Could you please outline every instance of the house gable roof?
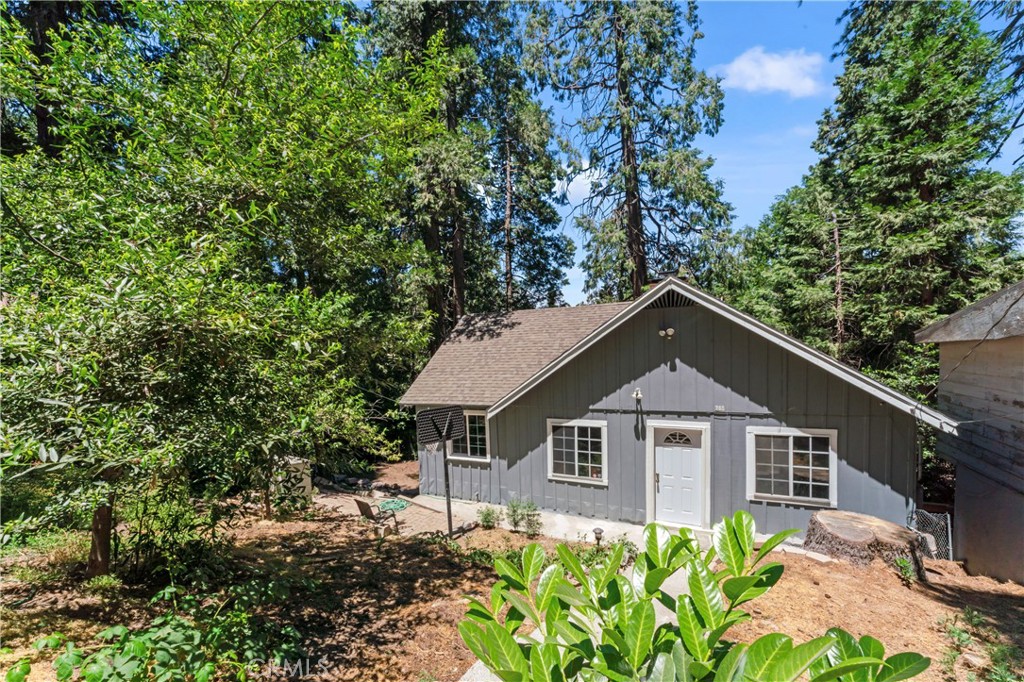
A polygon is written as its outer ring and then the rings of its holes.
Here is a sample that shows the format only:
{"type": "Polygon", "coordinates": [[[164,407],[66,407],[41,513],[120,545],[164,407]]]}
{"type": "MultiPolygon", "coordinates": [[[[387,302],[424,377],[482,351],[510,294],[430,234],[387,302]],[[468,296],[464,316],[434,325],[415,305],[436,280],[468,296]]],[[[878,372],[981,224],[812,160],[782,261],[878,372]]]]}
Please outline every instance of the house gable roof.
{"type": "Polygon", "coordinates": [[[919,343],[935,343],[965,341],[993,340],[1024,335],[1024,280],[984,298],[918,331],[914,339],[919,343]]]}
{"type": "Polygon", "coordinates": [[[662,297],[673,297],[678,305],[701,305],[902,411],[940,430],[955,433],[958,426],[955,420],[896,391],[743,313],[677,278],[671,277],[664,280],[634,301],[627,303],[520,311],[501,317],[501,323],[509,327],[475,332],[498,322],[488,322],[486,316],[471,316],[460,324],[431,360],[400,402],[410,405],[459,404],[466,406],[486,406],[488,418],[496,415],[649,305],[657,306],[662,297]]]}
{"type": "Polygon", "coordinates": [[[402,405],[441,405],[450,404],[479,407],[489,407],[527,381],[621,311],[629,307],[630,302],[572,307],[546,308],[464,316],[400,400],[402,405]]]}

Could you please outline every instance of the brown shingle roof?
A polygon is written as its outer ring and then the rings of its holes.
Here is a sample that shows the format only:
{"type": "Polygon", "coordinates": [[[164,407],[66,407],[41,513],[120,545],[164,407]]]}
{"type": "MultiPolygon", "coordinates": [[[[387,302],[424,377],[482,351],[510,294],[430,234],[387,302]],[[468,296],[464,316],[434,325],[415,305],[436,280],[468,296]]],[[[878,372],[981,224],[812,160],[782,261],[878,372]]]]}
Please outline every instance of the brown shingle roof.
{"type": "Polygon", "coordinates": [[[629,303],[606,304],[524,310],[495,314],[481,314],[465,316],[433,356],[400,401],[404,405],[453,405],[488,407],[515,389],[603,324],[628,307],[629,303]]]}

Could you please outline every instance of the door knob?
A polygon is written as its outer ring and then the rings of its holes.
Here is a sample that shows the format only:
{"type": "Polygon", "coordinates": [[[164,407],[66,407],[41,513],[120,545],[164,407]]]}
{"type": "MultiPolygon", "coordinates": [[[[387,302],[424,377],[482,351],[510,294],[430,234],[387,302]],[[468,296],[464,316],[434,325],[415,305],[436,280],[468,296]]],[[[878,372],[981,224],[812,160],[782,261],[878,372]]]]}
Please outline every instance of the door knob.
{"type": "Polygon", "coordinates": [[[661,474],[657,473],[655,475],[655,479],[656,489],[660,491],[660,475],[661,474]]]}

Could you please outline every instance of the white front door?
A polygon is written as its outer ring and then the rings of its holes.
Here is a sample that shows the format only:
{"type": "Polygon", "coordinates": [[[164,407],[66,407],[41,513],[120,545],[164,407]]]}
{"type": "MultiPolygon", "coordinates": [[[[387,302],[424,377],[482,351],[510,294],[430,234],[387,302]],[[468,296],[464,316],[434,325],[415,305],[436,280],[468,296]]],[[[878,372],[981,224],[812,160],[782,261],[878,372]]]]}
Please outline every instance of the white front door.
{"type": "Polygon", "coordinates": [[[703,459],[701,437],[702,431],[694,429],[667,429],[657,428],[655,432],[655,520],[681,525],[702,526],[703,493],[703,477],[702,467],[703,459]]]}

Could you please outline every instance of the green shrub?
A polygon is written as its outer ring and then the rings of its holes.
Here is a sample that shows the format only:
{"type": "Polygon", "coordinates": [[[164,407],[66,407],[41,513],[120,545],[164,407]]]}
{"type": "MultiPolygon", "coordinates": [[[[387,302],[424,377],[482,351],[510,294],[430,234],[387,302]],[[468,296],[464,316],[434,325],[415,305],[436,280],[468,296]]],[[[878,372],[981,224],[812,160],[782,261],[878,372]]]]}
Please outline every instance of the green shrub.
{"type": "Polygon", "coordinates": [[[98,596],[105,597],[109,596],[118,591],[123,585],[122,581],[115,575],[110,574],[96,576],[90,579],[83,584],[83,589],[86,593],[98,596]]]}
{"type": "MultiPolygon", "coordinates": [[[[53,666],[59,682],[75,679],[144,682],[150,680],[216,680],[218,672],[232,671],[237,679],[245,679],[252,665],[298,659],[302,654],[299,634],[294,628],[277,626],[253,614],[260,606],[283,601],[290,594],[290,585],[283,581],[249,581],[215,594],[195,595],[181,594],[174,585],[164,589],[152,601],[168,604],[167,612],[153,620],[149,626],[134,631],[122,625],[115,625],[96,635],[102,643],[98,646],[79,647],[59,632],[42,638],[34,644],[38,650],[58,650],[53,666]]],[[[22,666],[18,672],[28,674],[29,670],[22,666]]]]}
{"type": "Polygon", "coordinates": [[[541,535],[543,527],[539,512],[535,511],[531,513],[527,513],[523,523],[523,529],[526,536],[530,538],[535,538],[541,535]]]}
{"type": "Polygon", "coordinates": [[[507,505],[506,517],[514,532],[518,532],[523,530],[532,537],[539,534],[541,526],[538,506],[531,500],[525,500],[518,498],[512,498],[507,505]]]}
{"type": "Polygon", "coordinates": [[[478,512],[478,519],[481,526],[485,529],[494,529],[499,525],[503,517],[503,511],[499,508],[488,506],[483,506],[478,512]]]}
{"type": "Polygon", "coordinates": [[[587,545],[578,554],[581,563],[589,570],[599,563],[603,562],[621,547],[623,552],[622,567],[628,567],[633,563],[638,553],[638,547],[624,534],[618,538],[601,545],[587,545]]]}
{"type": "Polygon", "coordinates": [[[858,640],[842,630],[830,629],[825,635],[797,646],[785,634],[768,634],[749,644],[728,642],[724,637],[732,626],[751,618],[738,607],[768,591],[782,577],[783,565],[764,561],[770,551],[796,531],[777,534],[754,550],[754,519],[742,510],[713,527],[713,547],[703,554],[693,533],[685,528],[675,534],[653,523],[644,528],[644,545],[629,577],[620,574],[626,548],[620,544],[588,572],[567,545],[558,545],[556,559],[545,569],[548,558],[539,544],[526,547],[518,566],[499,558],[494,563],[500,578],[486,604],[472,597],[466,620],[459,625],[461,637],[471,651],[498,677],[505,680],[655,680],[659,682],[684,681],[795,680],[806,673],[812,681],[862,679],[866,682],[890,682],[911,678],[926,669],[931,661],[917,653],[901,653],[886,658],[882,644],[869,636],[858,640]],[[661,589],[669,577],[681,570],[685,575],[689,594],[673,595],[661,589]],[[676,622],[656,626],[655,599],[676,614],[676,622]],[[515,637],[526,620],[537,629],[529,638],[515,637]]]}
{"type": "Polygon", "coordinates": [[[894,565],[902,582],[906,587],[910,587],[916,582],[917,578],[916,570],[912,562],[905,557],[896,557],[894,560],[894,565]]]}

